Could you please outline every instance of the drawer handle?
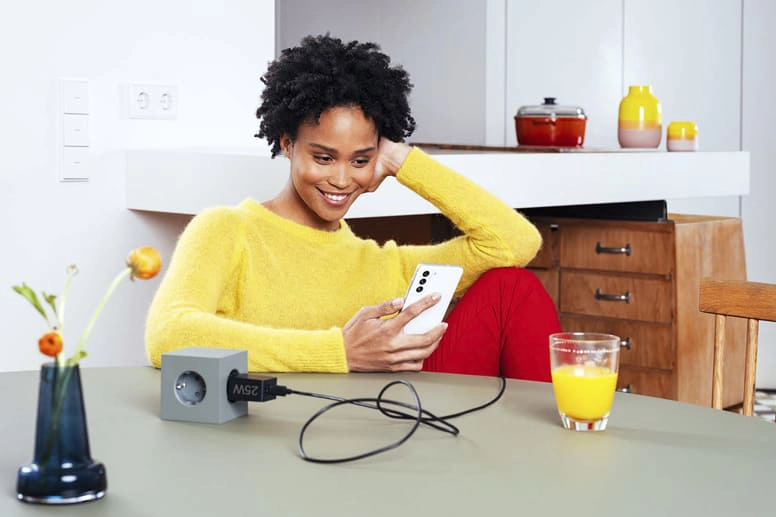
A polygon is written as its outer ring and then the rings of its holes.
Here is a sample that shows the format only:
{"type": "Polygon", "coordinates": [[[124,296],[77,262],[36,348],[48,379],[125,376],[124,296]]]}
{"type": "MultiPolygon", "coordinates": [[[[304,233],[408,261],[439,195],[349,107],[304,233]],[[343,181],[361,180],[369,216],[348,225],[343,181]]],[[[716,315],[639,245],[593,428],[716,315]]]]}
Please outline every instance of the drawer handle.
{"type": "Polygon", "coordinates": [[[624,393],[632,393],[633,391],[633,387],[630,383],[625,386],[616,390],[619,392],[624,393]]]}
{"type": "Polygon", "coordinates": [[[596,242],[596,253],[599,254],[605,253],[606,254],[624,254],[630,257],[632,249],[629,243],[624,247],[603,247],[600,242],[596,242]]]}
{"type": "Polygon", "coordinates": [[[630,350],[631,348],[631,339],[632,338],[628,337],[623,340],[621,340],[620,344],[621,348],[626,348],[624,349],[630,350]]]}
{"type": "Polygon", "coordinates": [[[596,300],[615,301],[622,301],[626,303],[630,303],[630,294],[628,290],[623,294],[611,294],[601,293],[600,288],[596,288],[595,296],[596,300]]]}

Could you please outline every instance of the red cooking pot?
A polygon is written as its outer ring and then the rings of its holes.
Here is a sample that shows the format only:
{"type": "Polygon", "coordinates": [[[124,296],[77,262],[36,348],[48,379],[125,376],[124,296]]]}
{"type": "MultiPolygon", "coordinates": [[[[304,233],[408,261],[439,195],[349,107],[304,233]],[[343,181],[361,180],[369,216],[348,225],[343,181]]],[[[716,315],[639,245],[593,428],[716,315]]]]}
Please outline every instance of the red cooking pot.
{"type": "Polygon", "coordinates": [[[566,106],[556,105],[554,97],[546,97],[541,105],[520,107],[515,117],[515,125],[518,145],[565,147],[579,147],[583,145],[587,118],[582,108],[573,106],[566,106]]]}

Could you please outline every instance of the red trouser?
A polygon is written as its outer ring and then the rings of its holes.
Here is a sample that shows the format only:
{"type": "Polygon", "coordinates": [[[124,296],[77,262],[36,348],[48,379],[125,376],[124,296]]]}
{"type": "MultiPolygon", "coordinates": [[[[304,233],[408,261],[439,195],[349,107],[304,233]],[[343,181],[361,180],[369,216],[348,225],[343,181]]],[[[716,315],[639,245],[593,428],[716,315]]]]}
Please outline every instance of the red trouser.
{"type": "Polygon", "coordinates": [[[428,371],[495,376],[502,375],[506,377],[530,380],[550,381],[549,341],[547,336],[561,330],[556,309],[549,295],[533,273],[523,268],[497,268],[484,273],[469,289],[457,304],[446,319],[449,326],[436,350],[425,362],[423,370],[428,371]]]}

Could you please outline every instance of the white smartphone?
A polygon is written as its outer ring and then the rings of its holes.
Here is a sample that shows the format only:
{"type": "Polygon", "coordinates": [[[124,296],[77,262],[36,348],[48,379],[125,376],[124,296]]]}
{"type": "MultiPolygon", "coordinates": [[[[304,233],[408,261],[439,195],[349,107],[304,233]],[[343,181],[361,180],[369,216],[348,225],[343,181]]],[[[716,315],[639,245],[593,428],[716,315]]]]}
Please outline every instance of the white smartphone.
{"type": "Polygon", "coordinates": [[[438,293],[442,296],[438,303],[429,308],[407,323],[402,331],[407,334],[421,334],[427,332],[442,322],[444,316],[453,296],[463,271],[462,267],[457,265],[420,263],[416,268],[404,299],[403,309],[425,296],[434,293],[438,293]]]}

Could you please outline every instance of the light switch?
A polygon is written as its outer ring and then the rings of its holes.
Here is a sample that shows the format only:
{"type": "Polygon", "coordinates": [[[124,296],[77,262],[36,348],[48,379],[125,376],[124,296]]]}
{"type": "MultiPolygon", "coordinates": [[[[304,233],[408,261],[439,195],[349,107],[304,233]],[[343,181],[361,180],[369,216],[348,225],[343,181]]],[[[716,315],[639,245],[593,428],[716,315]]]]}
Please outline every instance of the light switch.
{"type": "Polygon", "coordinates": [[[89,114],[89,92],[88,81],[84,80],[77,80],[59,79],[60,87],[62,113],[71,114],[89,114]]]}
{"type": "Polygon", "coordinates": [[[88,147],[64,147],[62,152],[61,176],[60,181],[87,181],[89,177],[89,164],[90,152],[88,147]]]}
{"type": "Polygon", "coordinates": [[[89,147],[89,115],[67,114],[62,115],[63,125],[63,137],[62,142],[64,146],[70,146],[89,147]]]}

